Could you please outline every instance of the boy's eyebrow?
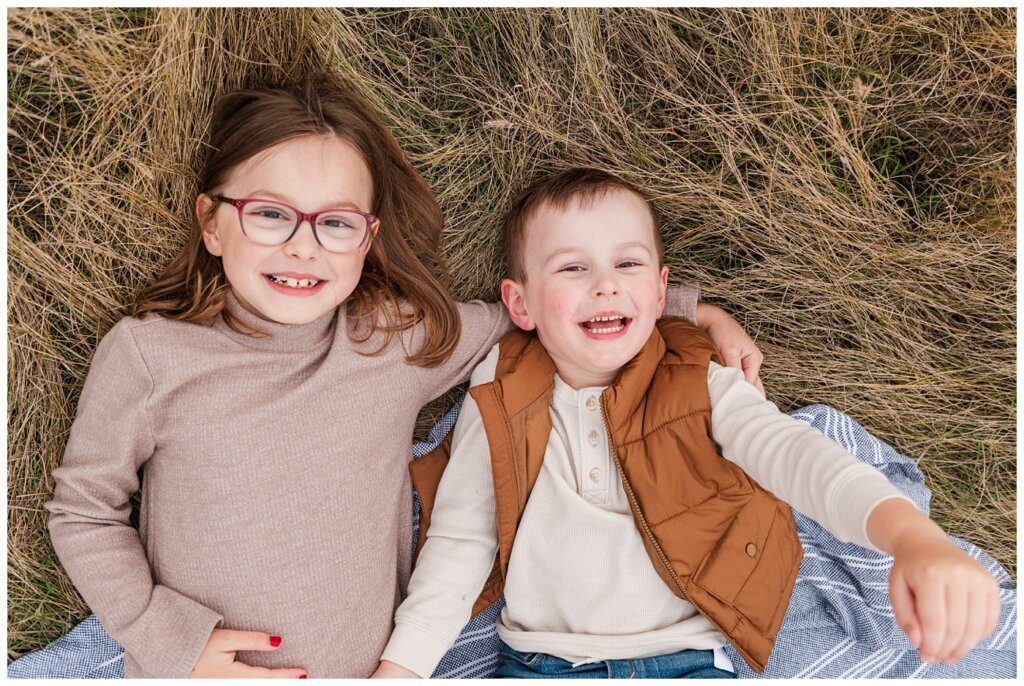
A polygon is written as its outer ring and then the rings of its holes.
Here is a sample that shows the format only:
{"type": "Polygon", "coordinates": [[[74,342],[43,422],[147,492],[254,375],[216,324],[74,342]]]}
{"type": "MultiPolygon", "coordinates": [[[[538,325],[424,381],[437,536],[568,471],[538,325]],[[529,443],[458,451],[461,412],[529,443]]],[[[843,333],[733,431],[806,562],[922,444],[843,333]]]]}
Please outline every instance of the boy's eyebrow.
{"type": "MultiPolygon", "coordinates": [[[[565,254],[569,254],[579,252],[583,252],[584,248],[577,246],[568,246],[570,247],[561,248],[553,252],[547,259],[544,264],[547,265],[561,256],[565,254]]],[[[651,248],[645,243],[641,241],[631,241],[615,245],[616,250],[623,250],[635,247],[642,249],[649,255],[653,255],[651,248]]]]}

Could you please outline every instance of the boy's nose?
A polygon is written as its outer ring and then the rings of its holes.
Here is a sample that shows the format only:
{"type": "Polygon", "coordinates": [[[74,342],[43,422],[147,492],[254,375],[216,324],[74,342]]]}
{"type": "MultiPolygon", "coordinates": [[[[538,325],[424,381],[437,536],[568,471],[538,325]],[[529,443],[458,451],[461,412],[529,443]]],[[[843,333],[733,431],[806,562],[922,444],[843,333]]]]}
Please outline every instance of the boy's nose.
{"type": "Polygon", "coordinates": [[[593,287],[594,295],[602,297],[614,296],[619,294],[619,286],[614,274],[604,273],[597,274],[593,287]]]}
{"type": "Polygon", "coordinates": [[[307,220],[303,220],[300,224],[297,231],[285,245],[285,250],[288,255],[304,259],[309,259],[315,256],[320,249],[319,245],[314,234],[312,224],[307,220]]]}

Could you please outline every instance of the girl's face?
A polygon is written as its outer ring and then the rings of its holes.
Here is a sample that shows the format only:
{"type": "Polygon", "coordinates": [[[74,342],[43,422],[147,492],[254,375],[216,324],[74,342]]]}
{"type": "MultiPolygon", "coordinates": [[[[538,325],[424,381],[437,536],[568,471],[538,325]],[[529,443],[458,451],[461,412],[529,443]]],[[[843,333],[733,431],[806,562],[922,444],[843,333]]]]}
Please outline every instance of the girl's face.
{"type": "MultiPolygon", "coordinates": [[[[211,254],[221,257],[225,275],[240,303],[249,311],[265,319],[288,324],[308,323],[337,307],[348,298],[358,283],[372,235],[354,252],[339,254],[326,251],[319,245],[308,222],[303,222],[293,237],[283,245],[267,246],[252,241],[242,232],[236,207],[226,202],[218,203],[213,216],[208,215],[214,199],[202,193],[197,200],[197,210],[206,248],[211,254]]],[[[307,213],[344,207],[370,213],[373,185],[371,173],[363,157],[351,144],[336,135],[303,137],[282,142],[247,160],[230,172],[227,183],[216,192],[234,199],[257,198],[280,201],[307,213]]]]}

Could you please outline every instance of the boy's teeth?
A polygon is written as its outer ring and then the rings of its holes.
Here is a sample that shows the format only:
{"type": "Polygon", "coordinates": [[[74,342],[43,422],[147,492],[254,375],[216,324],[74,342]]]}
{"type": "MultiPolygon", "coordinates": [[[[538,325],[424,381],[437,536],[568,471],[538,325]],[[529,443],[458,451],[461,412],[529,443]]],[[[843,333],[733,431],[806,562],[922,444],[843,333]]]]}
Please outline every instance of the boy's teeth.
{"type": "Polygon", "coordinates": [[[592,333],[603,334],[615,333],[624,329],[627,323],[627,317],[623,316],[602,316],[595,317],[582,323],[583,327],[592,333]],[[597,324],[604,324],[606,325],[598,328],[597,324]],[[609,326],[609,322],[614,324],[609,326]]]}

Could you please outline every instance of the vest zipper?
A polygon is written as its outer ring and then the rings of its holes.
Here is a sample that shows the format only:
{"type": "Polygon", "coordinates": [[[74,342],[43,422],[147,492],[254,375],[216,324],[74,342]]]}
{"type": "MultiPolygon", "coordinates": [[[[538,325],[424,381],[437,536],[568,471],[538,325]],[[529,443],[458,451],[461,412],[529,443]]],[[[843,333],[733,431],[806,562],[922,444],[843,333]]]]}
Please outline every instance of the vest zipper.
{"type": "Polygon", "coordinates": [[[642,514],[634,494],[626,478],[610,432],[605,398],[602,393],[601,400],[602,418],[610,449],[625,492],[628,498],[636,520],[640,523],[645,535],[656,551],[665,569],[687,601],[724,637],[729,640],[728,634],[697,605],[680,582],[642,514]]]}

